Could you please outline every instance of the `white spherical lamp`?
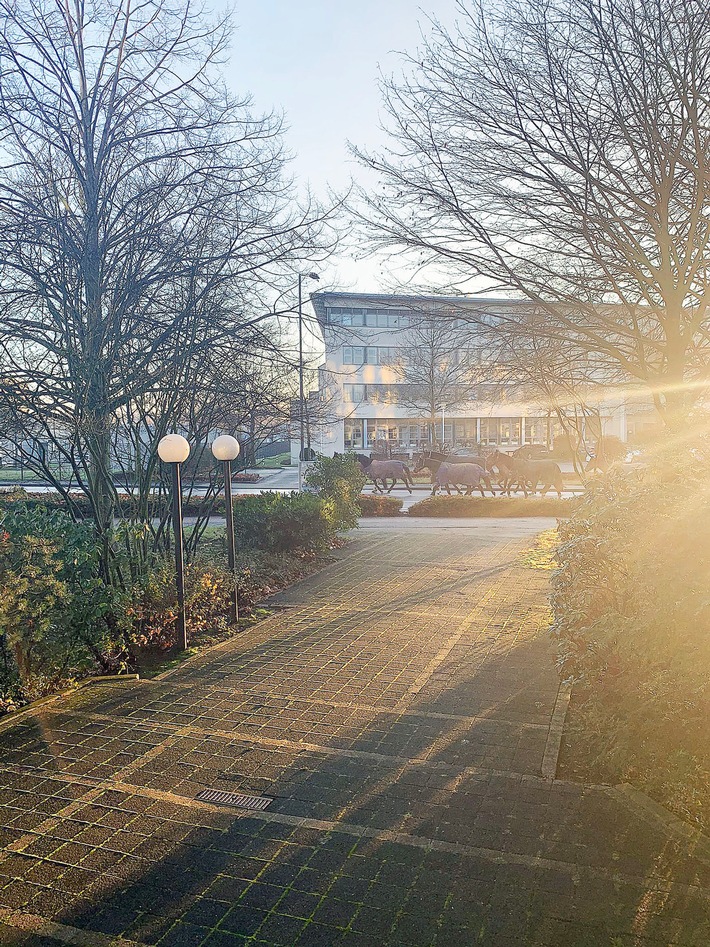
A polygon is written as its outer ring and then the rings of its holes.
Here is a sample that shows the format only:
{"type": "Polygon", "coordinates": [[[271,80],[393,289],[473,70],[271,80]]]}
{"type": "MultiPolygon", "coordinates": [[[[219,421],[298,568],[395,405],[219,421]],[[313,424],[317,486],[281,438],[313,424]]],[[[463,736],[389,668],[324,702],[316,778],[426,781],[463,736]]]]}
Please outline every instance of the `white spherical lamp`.
{"type": "Polygon", "coordinates": [[[172,433],[166,435],[159,441],[157,449],[160,459],[166,463],[181,463],[187,460],[190,453],[190,446],[187,440],[179,434],[172,433]]]}
{"type": "Polygon", "coordinates": [[[239,456],[240,450],[240,445],[237,439],[230,435],[221,435],[214,440],[211,446],[212,453],[217,460],[222,461],[230,461],[234,460],[239,456]]]}

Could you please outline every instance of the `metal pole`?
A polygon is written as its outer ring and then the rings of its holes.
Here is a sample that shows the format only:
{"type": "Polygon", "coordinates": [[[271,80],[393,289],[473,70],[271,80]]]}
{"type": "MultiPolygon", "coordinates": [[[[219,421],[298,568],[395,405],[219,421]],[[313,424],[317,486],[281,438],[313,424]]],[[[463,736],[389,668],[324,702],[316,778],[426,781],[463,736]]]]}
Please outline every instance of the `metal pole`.
{"type": "Polygon", "coordinates": [[[173,463],[173,526],[175,537],[175,560],[178,607],[178,642],[180,650],[186,650],[188,646],[185,607],[184,572],[183,537],[182,508],[180,463],[173,463]]]}
{"type": "Polygon", "coordinates": [[[299,273],[298,280],[298,330],[299,352],[299,415],[300,437],[299,463],[298,467],[299,473],[299,493],[302,488],[302,461],[304,449],[304,380],[303,357],[303,336],[302,313],[302,277],[299,273]]]}
{"type": "Polygon", "coordinates": [[[230,603],[230,618],[233,623],[237,623],[239,618],[235,544],[231,482],[231,461],[226,459],[223,463],[225,487],[225,502],[228,562],[233,581],[233,591],[230,603]]]}

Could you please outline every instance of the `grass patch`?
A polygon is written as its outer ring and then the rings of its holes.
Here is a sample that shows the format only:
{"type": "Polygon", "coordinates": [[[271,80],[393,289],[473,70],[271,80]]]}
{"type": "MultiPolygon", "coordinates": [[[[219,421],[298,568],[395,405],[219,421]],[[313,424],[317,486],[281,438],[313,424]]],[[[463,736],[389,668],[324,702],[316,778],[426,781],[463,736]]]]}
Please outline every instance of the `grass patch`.
{"type": "Polygon", "coordinates": [[[541,532],[536,539],[535,545],[525,551],[520,558],[521,565],[535,570],[550,571],[557,569],[555,554],[559,539],[557,528],[541,532]]]}
{"type": "Polygon", "coordinates": [[[260,459],[256,465],[256,469],[272,469],[291,465],[291,456],[289,452],[284,452],[273,456],[260,459]]]}

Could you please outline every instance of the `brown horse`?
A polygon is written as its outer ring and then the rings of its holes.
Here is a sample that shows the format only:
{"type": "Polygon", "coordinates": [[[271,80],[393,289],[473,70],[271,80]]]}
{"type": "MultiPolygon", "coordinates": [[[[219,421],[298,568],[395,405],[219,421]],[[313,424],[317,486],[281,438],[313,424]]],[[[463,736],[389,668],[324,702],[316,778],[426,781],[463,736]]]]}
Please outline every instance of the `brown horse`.
{"type": "Polygon", "coordinates": [[[489,458],[490,465],[496,467],[505,477],[504,489],[509,497],[514,484],[517,489],[521,489],[527,498],[528,492],[536,493],[538,484],[542,483],[541,495],[544,496],[553,486],[561,500],[564,487],[561,471],[558,464],[550,460],[535,461],[512,457],[497,450],[489,458]]]}

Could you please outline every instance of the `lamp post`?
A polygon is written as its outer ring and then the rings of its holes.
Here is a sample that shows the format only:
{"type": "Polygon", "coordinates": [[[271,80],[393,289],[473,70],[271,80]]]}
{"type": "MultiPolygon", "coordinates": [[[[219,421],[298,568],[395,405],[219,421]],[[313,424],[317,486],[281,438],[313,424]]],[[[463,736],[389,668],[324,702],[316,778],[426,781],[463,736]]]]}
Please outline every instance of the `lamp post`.
{"type": "MultiPolygon", "coordinates": [[[[302,463],[304,459],[304,448],[305,444],[304,431],[304,372],[303,349],[303,325],[302,302],[302,286],[303,274],[298,274],[298,331],[299,353],[299,420],[300,436],[299,459],[299,493],[302,489],[302,463]]],[[[307,274],[307,278],[318,281],[320,276],[314,272],[307,274]]]]}
{"type": "Polygon", "coordinates": [[[211,448],[214,458],[223,463],[228,557],[229,568],[233,579],[233,591],[230,604],[230,618],[233,623],[237,623],[239,618],[235,547],[235,540],[231,484],[231,462],[239,456],[240,450],[240,445],[237,439],[230,435],[221,435],[213,441],[211,448]]]}
{"type": "Polygon", "coordinates": [[[178,643],[181,650],[187,649],[187,631],[185,613],[183,536],[181,483],[180,464],[189,458],[190,446],[187,440],[179,434],[172,433],[164,436],[160,441],[157,449],[160,460],[172,466],[172,498],[173,526],[175,537],[175,561],[178,607],[178,643]]]}

